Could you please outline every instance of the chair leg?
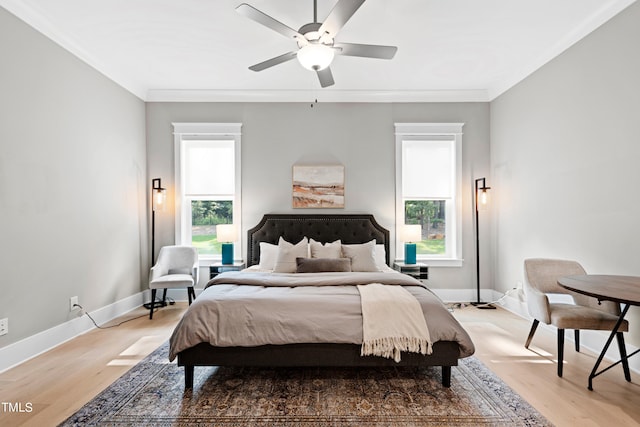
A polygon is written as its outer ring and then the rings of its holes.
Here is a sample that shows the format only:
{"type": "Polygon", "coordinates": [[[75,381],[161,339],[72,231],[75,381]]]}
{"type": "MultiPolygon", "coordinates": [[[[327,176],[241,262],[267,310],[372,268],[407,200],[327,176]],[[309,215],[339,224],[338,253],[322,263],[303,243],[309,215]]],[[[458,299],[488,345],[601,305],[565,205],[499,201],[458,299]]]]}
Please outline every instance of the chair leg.
{"type": "Polygon", "coordinates": [[[617,332],[616,334],[621,360],[626,381],[630,382],[631,380],[629,367],[624,339],[623,332],[617,332]]]}
{"type": "Polygon", "coordinates": [[[190,306],[191,304],[193,299],[195,299],[195,292],[193,287],[188,287],[187,291],[188,293],[188,302],[190,306]]]}
{"type": "Polygon", "coordinates": [[[162,307],[166,306],[166,297],[168,289],[166,287],[163,291],[162,307]]]}
{"type": "Polygon", "coordinates": [[[148,318],[152,319],[154,308],[154,304],[157,290],[156,289],[152,289],[151,291],[151,295],[150,312],[150,317],[148,318]]]}
{"type": "Polygon", "coordinates": [[[525,348],[528,348],[536,331],[539,322],[536,318],[535,320],[534,318],[532,326],[529,333],[528,337],[525,344],[525,348]]]}
{"type": "Polygon", "coordinates": [[[558,364],[557,373],[559,377],[562,377],[563,371],[563,364],[564,344],[564,340],[565,330],[560,328],[559,327],[557,336],[558,354],[558,364]]]}
{"type": "Polygon", "coordinates": [[[580,352],[580,331],[579,329],[575,329],[574,332],[575,348],[576,352],[580,352]]]}

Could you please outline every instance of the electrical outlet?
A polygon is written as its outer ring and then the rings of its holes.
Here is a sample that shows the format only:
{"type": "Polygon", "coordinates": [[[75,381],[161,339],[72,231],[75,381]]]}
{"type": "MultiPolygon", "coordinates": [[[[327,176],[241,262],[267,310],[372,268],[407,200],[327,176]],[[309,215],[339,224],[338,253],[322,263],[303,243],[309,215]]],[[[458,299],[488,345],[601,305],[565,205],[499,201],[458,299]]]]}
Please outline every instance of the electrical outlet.
{"type": "Polygon", "coordinates": [[[80,307],[74,307],[74,305],[78,304],[78,297],[76,296],[72,296],[74,297],[70,297],[69,302],[69,311],[71,312],[79,308],[80,307]]]}
{"type": "Polygon", "coordinates": [[[2,318],[4,319],[0,319],[0,336],[8,333],[8,318],[2,318]]]}

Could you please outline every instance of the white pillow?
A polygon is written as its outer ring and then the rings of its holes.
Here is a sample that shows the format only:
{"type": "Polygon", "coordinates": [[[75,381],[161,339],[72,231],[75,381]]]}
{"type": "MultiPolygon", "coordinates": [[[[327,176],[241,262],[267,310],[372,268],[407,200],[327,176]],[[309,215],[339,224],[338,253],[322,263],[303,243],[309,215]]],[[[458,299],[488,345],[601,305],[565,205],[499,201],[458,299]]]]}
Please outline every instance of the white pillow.
{"type": "Polygon", "coordinates": [[[274,270],[277,261],[278,251],[278,245],[276,245],[264,242],[260,242],[260,255],[259,266],[260,270],[274,270]]]}
{"type": "Polygon", "coordinates": [[[305,236],[301,241],[294,245],[286,241],[281,236],[278,245],[278,254],[274,272],[283,273],[295,273],[297,268],[296,257],[308,257],[308,241],[305,236]]]}
{"type": "Polygon", "coordinates": [[[352,264],[352,271],[357,272],[365,272],[380,271],[377,265],[374,253],[377,241],[373,240],[369,242],[362,244],[342,245],[342,252],[345,257],[351,258],[352,264]]]}
{"type": "Polygon", "coordinates": [[[322,243],[318,242],[311,238],[309,242],[310,250],[310,254],[312,258],[339,258],[342,256],[341,245],[340,239],[330,243],[328,242],[323,245],[322,243]]]}
{"type": "Polygon", "coordinates": [[[377,244],[376,243],[374,251],[375,251],[374,257],[375,255],[376,264],[381,271],[385,269],[385,267],[388,267],[386,261],[386,252],[384,244],[377,244]]]}

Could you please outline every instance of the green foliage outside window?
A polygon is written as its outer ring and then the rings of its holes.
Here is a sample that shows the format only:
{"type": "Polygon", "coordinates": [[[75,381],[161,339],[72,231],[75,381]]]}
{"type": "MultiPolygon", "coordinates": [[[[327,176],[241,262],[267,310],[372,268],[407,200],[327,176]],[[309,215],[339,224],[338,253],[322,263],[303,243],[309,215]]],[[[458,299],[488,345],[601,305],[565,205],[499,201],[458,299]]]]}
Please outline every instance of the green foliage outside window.
{"type": "Polygon", "coordinates": [[[229,224],[233,223],[233,201],[228,201],[195,200],[191,202],[192,220],[192,245],[197,248],[200,255],[212,255],[221,253],[221,243],[217,242],[216,229],[215,225],[222,224],[229,224]]]}
{"type": "Polygon", "coordinates": [[[422,240],[417,243],[417,254],[436,255],[444,254],[446,250],[445,245],[445,200],[405,200],[405,224],[420,224],[422,228],[422,240]]]}

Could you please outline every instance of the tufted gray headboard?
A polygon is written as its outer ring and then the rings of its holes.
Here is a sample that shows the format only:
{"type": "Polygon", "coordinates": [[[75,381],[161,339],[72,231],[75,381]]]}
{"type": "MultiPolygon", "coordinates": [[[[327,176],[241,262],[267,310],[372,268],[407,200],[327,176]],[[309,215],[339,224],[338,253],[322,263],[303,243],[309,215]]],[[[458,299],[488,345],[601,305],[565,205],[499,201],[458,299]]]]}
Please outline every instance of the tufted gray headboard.
{"type": "Polygon", "coordinates": [[[390,258],[389,231],[378,224],[373,215],[363,214],[340,214],[336,215],[322,214],[265,214],[259,224],[248,231],[247,258],[247,266],[258,264],[260,257],[260,242],[265,242],[273,244],[277,244],[280,236],[290,243],[298,243],[304,236],[323,243],[330,242],[340,239],[344,244],[352,244],[365,243],[375,239],[377,244],[384,244],[385,248],[387,265],[389,265],[390,258]]]}

